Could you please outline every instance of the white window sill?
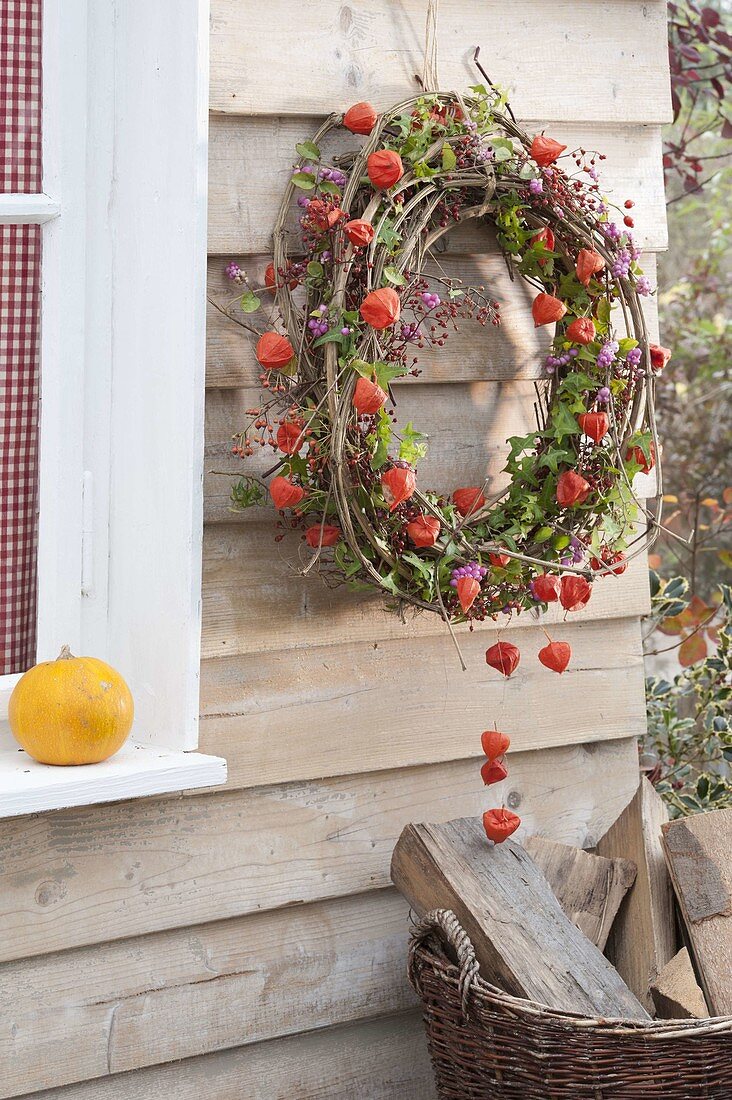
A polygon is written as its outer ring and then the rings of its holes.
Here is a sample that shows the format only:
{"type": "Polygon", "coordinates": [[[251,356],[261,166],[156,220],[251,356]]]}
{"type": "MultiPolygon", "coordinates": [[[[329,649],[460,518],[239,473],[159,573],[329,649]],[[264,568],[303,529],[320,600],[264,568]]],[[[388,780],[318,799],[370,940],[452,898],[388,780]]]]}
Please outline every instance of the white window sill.
{"type": "Polygon", "coordinates": [[[128,742],[118,753],[103,763],[83,766],[59,767],[39,764],[19,748],[0,748],[0,818],[4,818],[57,809],[108,802],[223,784],[228,776],[225,759],[199,753],[169,750],[128,742]]]}

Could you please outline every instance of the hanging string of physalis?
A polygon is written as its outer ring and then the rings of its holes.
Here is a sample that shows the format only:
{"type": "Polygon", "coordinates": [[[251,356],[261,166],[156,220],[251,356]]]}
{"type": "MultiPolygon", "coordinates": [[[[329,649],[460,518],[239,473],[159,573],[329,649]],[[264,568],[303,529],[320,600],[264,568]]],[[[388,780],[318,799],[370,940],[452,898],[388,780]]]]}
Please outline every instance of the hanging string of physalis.
{"type": "MultiPolygon", "coordinates": [[[[260,287],[233,261],[227,274],[245,290],[237,308],[262,315],[255,347],[264,395],[236,440],[235,452],[249,465],[233,491],[234,508],[271,500],[279,513],[277,539],[290,529],[300,531],[311,560],[327,582],[379,589],[393,609],[413,608],[437,612],[449,624],[502,619],[554,604],[571,613],[588,605],[596,578],[623,574],[629,561],[655,534],[661,477],[657,475],[656,506],[637,499],[633,479],[652,470],[659,454],[653,411],[653,375],[666,365],[670,352],[649,342],[640,301],[652,290],[638,263],[630,199],[615,217],[596,180],[600,153],[573,152],[544,134],[529,136],[514,122],[503,95],[479,85],[465,98],[455,93],[420,94],[379,115],[367,102],[330,117],[312,139],[301,143],[275,226],[274,255],[260,287]],[[488,479],[442,492],[421,485],[418,468],[428,442],[417,426],[396,421],[395,396],[418,371],[421,349],[449,352],[451,334],[468,319],[497,326],[500,306],[484,289],[425,272],[440,237],[473,217],[492,223],[509,270],[531,287],[534,326],[555,326],[551,351],[537,367],[537,426],[529,435],[508,439],[507,488],[488,500],[488,479]],[[266,471],[252,461],[264,449],[277,457],[266,471]],[[363,138],[344,152],[343,133],[363,138]],[[329,138],[337,138],[337,155],[324,151],[329,138]]],[[[570,662],[570,644],[549,639],[538,658],[548,668],[562,674],[570,662]]],[[[487,652],[488,663],[507,676],[520,660],[517,647],[501,641],[487,652]]]]}

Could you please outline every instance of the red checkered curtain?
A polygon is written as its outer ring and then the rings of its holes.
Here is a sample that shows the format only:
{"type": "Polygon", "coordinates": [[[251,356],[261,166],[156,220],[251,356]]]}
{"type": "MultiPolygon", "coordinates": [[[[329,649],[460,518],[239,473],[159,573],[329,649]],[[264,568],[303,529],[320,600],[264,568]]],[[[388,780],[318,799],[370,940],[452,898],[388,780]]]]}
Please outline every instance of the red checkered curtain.
{"type": "MultiPolygon", "coordinates": [[[[38,509],[38,487],[40,226],[33,225],[0,225],[0,674],[22,671],[34,663],[36,643],[36,584],[38,509]]],[[[0,97],[2,112],[0,127],[0,189],[4,193],[36,193],[42,191],[41,138],[41,22],[42,0],[0,0],[0,97]]]]}

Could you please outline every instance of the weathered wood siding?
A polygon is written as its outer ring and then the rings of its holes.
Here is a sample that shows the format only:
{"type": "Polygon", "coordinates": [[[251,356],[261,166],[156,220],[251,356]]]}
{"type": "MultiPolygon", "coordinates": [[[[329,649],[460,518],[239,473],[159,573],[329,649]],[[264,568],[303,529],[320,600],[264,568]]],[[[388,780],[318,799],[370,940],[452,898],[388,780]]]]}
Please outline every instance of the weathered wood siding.
{"type": "MultiPolygon", "coordinates": [[[[643,561],[598,586],[591,605],[560,628],[576,652],[572,669],[559,679],[534,659],[543,635],[530,618],[508,627],[525,657],[509,683],[485,668],[482,652],[498,635],[494,623],[460,634],[470,669],[462,674],[439,622],[424,616],[401,625],[372,599],[337,593],[292,574],[298,543],[274,546],[269,514],[234,516],[227,508],[229,482],[212,471],[235,469],[227,444],[254,392],[257,373],[248,339],[212,311],[208,343],[206,518],[201,742],[203,750],[227,756],[231,780],[225,790],[55,813],[0,823],[0,1096],[82,1100],[342,1098],[425,1100],[434,1094],[414,999],[404,976],[408,910],[387,880],[391,848],[405,821],[477,814],[487,802],[477,774],[480,729],[494,721],[512,732],[515,750],[502,795],[534,832],[589,846],[627,804],[638,778],[635,740],[645,720],[639,619],[647,600],[643,561]]],[[[329,111],[366,97],[381,107],[409,92],[421,62],[425,0],[212,0],[210,195],[210,283],[220,292],[224,264],[234,257],[256,274],[266,265],[273,218],[295,145],[329,111]]],[[[663,0],[515,0],[509,12],[495,0],[441,0],[440,63],[444,85],[464,87],[474,79],[468,60],[476,44],[495,79],[509,87],[516,114],[573,145],[584,143],[608,152],[604,179],[620,201],[632,194],[648,269],[666,243],[659,130],[669,113],[663,0]]],[[[522,288],[509,286],[487,233],[472,226],[451,236],[445,266],[493,285],[503,303],[504,327],[497,332],[464,330],[444,358],[424,356],[421,379],[400,386],[400,412],[434,435],[429,481],[444,488],[488,474],[499,485],[504,438],[526,425],[542,337],[534,334],[522,288]]]]}

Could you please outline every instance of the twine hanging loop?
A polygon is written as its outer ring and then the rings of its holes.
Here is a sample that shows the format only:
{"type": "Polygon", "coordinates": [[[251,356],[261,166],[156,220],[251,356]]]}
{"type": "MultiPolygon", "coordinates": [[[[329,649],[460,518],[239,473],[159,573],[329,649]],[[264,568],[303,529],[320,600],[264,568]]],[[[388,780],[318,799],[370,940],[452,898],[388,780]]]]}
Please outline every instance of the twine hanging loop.
{"type": "Polygon", "coordinates": [[[438,18],[439,0],[428,0],[426,19],[424,58],[422,84],[424,91],[429,92],[439,92],[438,57],[438,18]]]}

